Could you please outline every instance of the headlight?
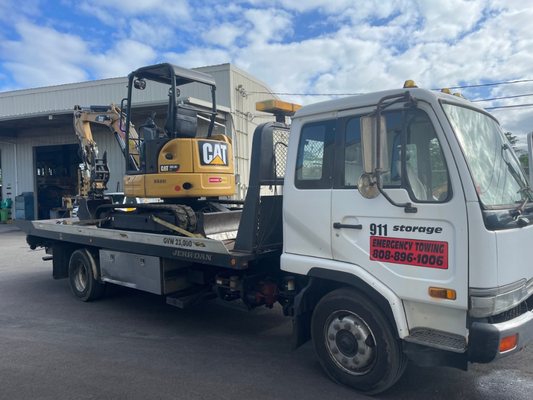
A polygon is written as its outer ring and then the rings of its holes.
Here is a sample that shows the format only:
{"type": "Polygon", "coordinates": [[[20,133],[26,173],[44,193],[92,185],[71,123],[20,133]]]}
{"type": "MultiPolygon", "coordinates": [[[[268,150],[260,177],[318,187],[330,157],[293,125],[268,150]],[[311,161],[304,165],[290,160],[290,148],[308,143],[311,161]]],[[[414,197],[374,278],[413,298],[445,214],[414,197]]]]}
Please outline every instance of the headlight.
{"type": "Polygon", "coordinates": [[[533,280],[528,282],[524,279],[511,284],[495,288],[484,289],[474,288],[470,288],[470,316],[477,318],[486,317],[496,315],[510,309],[519,304],[530,296],[533,292],[533,280]]]}

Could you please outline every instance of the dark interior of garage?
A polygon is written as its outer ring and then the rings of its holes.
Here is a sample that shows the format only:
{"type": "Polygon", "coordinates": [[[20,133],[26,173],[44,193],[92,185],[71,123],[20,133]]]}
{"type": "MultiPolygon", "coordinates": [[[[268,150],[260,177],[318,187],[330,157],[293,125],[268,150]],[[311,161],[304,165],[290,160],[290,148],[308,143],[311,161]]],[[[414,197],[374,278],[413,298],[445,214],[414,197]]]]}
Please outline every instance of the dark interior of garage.
{"type": "Polygon", "coordinates": [[[73,196],[77,194],[78,188],[78,167],[81,161],[79,154],[79,147],[76,143],[67,145],[47,146],[35,147],[36,184],[38,212],[38,219],[47,219],[54,215],[58,217],[63,205],[62,198],[66,196],[73,196]]]}
{"type": "Polygon", "coordinates": [[[2,187],[2,165],[1,150],[0,152],[0,202],[2,199],[2,192],[3,194],[2,187]]]}

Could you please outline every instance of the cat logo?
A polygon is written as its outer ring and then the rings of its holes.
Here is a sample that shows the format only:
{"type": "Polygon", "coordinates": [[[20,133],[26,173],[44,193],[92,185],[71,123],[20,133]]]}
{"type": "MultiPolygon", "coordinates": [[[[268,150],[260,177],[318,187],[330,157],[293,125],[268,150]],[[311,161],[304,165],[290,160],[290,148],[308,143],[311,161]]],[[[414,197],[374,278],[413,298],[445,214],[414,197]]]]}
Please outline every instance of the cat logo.
{"type": "Polygon", "coordinates": [[[199,146],[201,162],[202,165],[227,166],[228,164],[228,157],[227,153],[228,149],[228,145],[226,143],[210,141],[200,141],[199,146]]]}

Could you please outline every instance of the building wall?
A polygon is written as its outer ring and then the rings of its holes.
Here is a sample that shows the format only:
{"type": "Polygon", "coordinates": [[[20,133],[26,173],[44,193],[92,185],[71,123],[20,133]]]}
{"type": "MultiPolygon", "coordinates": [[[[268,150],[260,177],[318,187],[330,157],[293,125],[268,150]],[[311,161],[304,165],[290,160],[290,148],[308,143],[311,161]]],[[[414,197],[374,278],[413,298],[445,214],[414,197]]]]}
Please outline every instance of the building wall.
{"type": "Polygon", "coordinates": [[[2,198],[10,198],[14,199],[15,195],[19,192],[16,184],[17,180],[15,172],[16,170],[16,164],[15,162],[16,158],[15,151],[17,146],[12,141],[7,138],[2,138],[0,141],[0,145],[2,176],[2,198]]]}
{"type": "MultiPolygon", "coordinates": [[[[27,116],[72,110],[75,105],[87,106],[92,105],[107,105],[111,103],[119,104],[122,99],[127,96],[127,77],[122,77],[86,82],[20,90],[0,93],[0,120],[23,116],[27,116]]],[[[224,64],[217,66],[197,68],[198,70],[212,75],[217,84],[217,104],[226,107],[231,107],[231,101],[229,87],[229,78],[230,64],[224,64]]],[[[166,101],[167,89],[166,85],[159,85],[155,83],[143,91],[135,91],[138,100],[142,102],[166,101]]],[[[193,97],[207,101],[211,101],[210,91],[205,85],[191,84],[183,87],[181,95],[185,97],[193,97]]]]}
{"type": "Polygon", "coordinates": [[[3,176],[2,195],[3,198],[14,198],[24,192],[35,192],[35,171],[34,148],[40,146],[45,146],[69,144],[77,144],[76,138],[72,133],[67,130],[54,131],[53,134],[37,129],[26,132],[15,140],[0,138],[0,150],[2,153],[2,178],[3,176]]]}
{"type": "Polygon", "coordinates": [[[254,130],[260,124],[274,119],[272,115],[256,111],[256,102],[277,98],[277,96],[271,94],[271,90],[264,84],[238,68],[231,66],[231,77],[230,86],[231,104],[233,128],[235,132],[234,145],[234,149],[236,161],[236,173],[239,177],[239,182],[237,190],[237,198],[244,198],[248,187],[251,150],[254,130]]]}

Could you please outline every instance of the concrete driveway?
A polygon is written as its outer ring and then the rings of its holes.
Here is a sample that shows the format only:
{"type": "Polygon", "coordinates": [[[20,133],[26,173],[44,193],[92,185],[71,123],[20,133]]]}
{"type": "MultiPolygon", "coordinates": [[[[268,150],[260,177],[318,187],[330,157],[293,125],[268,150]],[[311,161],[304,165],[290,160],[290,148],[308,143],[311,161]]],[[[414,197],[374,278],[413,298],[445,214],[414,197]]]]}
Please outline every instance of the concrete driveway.
{"type": "MultiPolygon", "coordinates": [[[[108,297],[94,303],[81,303],[71,294],[66,280],[54,281],[51,276],[51,263],[42,261],[44,250],[32,251],[26,246],[24,234],[17,230],[0,227],[0,399],[277,399],[306,399],[361,399],[366,397],[330,381],[321,370],[310,343],[295,351],[289,347],[290,320],[283,317],[279,309],[248,312],[236,307],[213,302],[185,311],[166,305],[160,297],[121,288],[113,290],[108,297]]],[[[533,349],[529,348],[515,356],[490,365],[473,365],[469,372],[443,368],[424,369],[410,365],[401,381],[387,393],[374,397],[382,399],[533,399],[533,349]]]]}

